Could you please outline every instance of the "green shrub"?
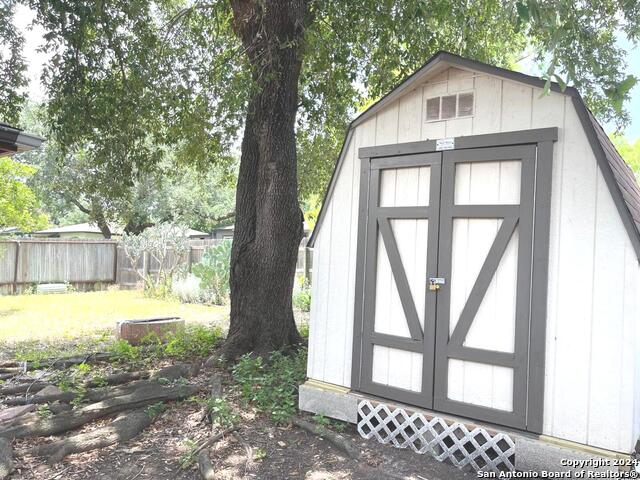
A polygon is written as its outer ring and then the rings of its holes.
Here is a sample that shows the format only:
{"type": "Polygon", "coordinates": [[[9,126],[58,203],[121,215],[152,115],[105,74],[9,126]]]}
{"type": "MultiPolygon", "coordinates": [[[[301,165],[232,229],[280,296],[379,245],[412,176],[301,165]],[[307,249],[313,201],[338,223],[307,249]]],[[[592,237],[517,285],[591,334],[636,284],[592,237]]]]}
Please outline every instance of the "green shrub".
{"type": "Polygon", "coordinates": [[[200,288],[209,301],[221,305],[228,303],[230,289],[229,282],[231,247],[232,242],[229,240],[223,240],[220,244],[206,249],[201,261],[192,267],[192,272],[196,277],[200,279],[200,288]]]}
{"type": "Polygon", "coordinates": [[[124,363],[137,361],[140,357],[140,350],[138,347],[131,345],[127,340],[121,339],[116,341],[107,348],[108,352],[111,353],[116,361],[124,363]]]}
{"type": "Polygon", "coordinates": [[[182,359],[197,356],[201,357],[209,355],[216,345],[222,337],[222,331],[220,327],[215,327],[200,325],[194,325],[179,329],[175,333],[165,336],[166,344],[164,347],[164,356],[182,359]]]}
{"type": "Polygon", "coordinates": [[[298,330],[301,337],[305,339],[309,339],[309,324],[307,323],[303,323],[298,326],[298,330]]]}
{"type": "Polygon", "coordinates": [[[208,397],[207,399],[201,402],[204,406],[206,410],[211,416],[212,425],[225,429],[234,426],[239,420],[239,416],[234,411],[229,402],[223,397],[208,397]]]}
{"type": "Polygon", "coordinates": [[[216,326],[194,325],[188,325],[183,328],[178,329],[175,333],[169,333],[165,334],[162,340],[154,331],[146,336],[142,341],[149,354],[159,358],[168,358],[185,359],[193,357],[203,357],[209,355],[213,349],[223,336],[222,328],[216,326]]]}
{"type": "Polygon", "coordinates": [[[302,277],[297,281],[297,285],[294,290],[292,299],[293,307],[299,310],[306,312],[310,312],[311,302],[311,290],[309,284],[302,277]]]}
{"type": "Polygon", "coordinates": [[[267,361],[263,361],[262,357],[243,356],[233,368],[233,374],[241,394],[246,401],[254,404],[258,410],[268,414],[276,423],[284,423],[296,412],[296,401],[298,386],[305,380],[307,351],[302,348],[289,355],[277,351],[272,353],[267,361]]]}

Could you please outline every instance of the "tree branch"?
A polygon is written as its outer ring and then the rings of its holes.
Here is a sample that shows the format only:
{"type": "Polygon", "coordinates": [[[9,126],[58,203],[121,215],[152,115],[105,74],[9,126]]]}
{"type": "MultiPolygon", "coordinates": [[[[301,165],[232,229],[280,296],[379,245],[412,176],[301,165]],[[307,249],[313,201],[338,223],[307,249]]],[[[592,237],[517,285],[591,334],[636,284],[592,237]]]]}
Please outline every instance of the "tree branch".
{"type": "Polygon", "coordinates": [[[77,199],[69,197],[66,197],[68,201],[69,201],[73,204],[82,212],[86,214],[91,215],[92,211],[80,203],[77,199]]]}
{"type": "Polygon", "coordinates": [[[184,18],[192,13],[197,10],[202,10],[207,9],[214,8],[218,5],[211,3],[207,3],[205,4],[197,4],[183,9],[178,12],[173,16],[172,16],[162,29],[166,30],[165,37],[165,41],[175,26],[184,18]]]}
{"type": "Polygon", "coordinates": [[[233,211],[227,213],[217,217],[213,217],[211,220],[215,222],[220,222],[231,219],[231,218],[235,218],[236,214],[235,208],[233,211]]]}

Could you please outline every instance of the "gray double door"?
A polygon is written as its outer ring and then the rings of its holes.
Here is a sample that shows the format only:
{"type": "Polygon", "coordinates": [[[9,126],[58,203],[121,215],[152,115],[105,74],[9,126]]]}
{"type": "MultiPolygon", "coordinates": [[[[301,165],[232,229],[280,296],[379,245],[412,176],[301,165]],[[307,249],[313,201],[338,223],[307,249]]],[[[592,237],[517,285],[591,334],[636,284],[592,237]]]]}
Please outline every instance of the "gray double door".
{"type": "Polygon", "coordinates": [[[505,146],[367,158],[363,159],[361,207],[361,248],[359,288],[361,301],[356,302],[356,339],[354,345],[353,387],[357,390],[393,400],[452,414],[528,430],[527,411],[529,394],[530,321],[536,155],[537,145],[505,146]]]}

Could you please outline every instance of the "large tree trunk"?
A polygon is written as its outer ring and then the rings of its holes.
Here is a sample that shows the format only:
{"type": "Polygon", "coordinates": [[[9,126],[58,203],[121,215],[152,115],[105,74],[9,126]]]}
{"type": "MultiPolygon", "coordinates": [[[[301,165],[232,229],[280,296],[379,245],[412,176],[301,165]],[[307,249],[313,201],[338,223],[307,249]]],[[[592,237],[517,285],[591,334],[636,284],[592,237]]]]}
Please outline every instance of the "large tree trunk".
{"type": "Polygon", "coordinates": [[[236,199],[236,218],[231,260],[230,286],[231,290],[231,324],[224,352],[229,360],[251,351],[261,354],[301,341],[294,320],[291,301],[298,247],[303,234],[303,217],[298,203],[295,125],[298,97],[298,83],[302,61],[302,46],[305,22],[308,12],[306,0],[231,0],[235,31],[243,43],[251,68],[255,88],[249,101],[243,141],[236,199]]]}

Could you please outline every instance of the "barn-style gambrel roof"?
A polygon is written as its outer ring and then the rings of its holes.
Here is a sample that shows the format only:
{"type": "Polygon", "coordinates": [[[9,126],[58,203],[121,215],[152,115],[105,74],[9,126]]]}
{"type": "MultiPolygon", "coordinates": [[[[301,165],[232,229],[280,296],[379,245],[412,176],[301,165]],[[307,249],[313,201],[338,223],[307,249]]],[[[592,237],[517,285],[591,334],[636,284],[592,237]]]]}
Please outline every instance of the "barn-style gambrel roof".
{"type": "MultiPolygon", "coordinates": [[[[571,97],[589,142],[632,244],[638,259],[640,260],[640,188],[632,171],[619,154],[595,117],[586,106],[579,92],[573,87],[561,88],[559,84],[552,82],[550,86],[551,90],[571,97]]],[[[544,79],[509,70],[466,58],[447,52],[441,51],[432,56],[423,66],[351,122],[326,192],[317,222],[308,244],[312,248],[326,213],[326,208],[337,180],[337,175],[344,160],[350,139],[356,127],[399,98],[423,80],[426,74],[437,71],[444,67],[457,67],[475,71],[544,89],[546,83],[544,79]]]]}

